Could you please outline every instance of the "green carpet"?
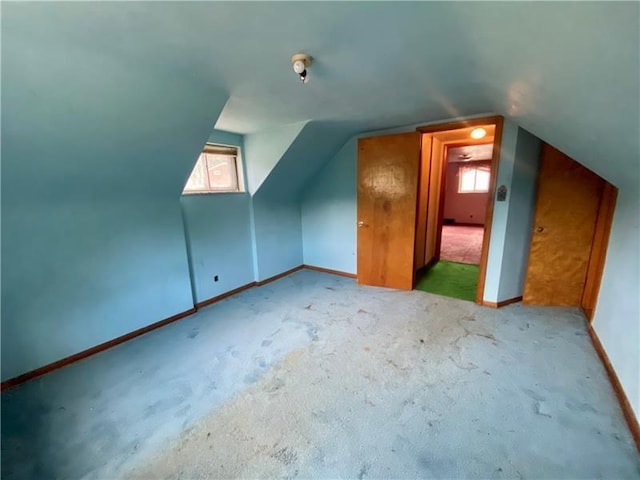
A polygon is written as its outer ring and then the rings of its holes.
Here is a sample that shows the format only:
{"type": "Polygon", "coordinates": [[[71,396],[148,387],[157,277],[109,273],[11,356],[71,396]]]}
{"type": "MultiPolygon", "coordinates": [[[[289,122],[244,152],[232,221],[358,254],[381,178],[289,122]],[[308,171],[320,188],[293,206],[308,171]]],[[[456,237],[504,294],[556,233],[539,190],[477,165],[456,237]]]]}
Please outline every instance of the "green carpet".
{"type": "Polygon", "coordinates": [[[416,284],[415,289],[427,292],[460,299],[471,301],[475,300],[479,267],[478,265],[458,263],[442,260],[438,262],[421,276],[416,284]]]}

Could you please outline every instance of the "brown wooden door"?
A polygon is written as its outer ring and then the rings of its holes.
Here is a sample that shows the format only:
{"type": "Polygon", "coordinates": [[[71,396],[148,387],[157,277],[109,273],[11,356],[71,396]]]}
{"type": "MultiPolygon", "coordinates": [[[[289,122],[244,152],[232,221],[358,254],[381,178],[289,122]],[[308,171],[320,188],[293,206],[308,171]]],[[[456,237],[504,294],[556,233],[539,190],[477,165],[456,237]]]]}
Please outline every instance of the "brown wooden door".
{"type": "Polygon", "coordinates": [[[602,178],[552,147],[545,144],[542,150],[541,162],[533,233],[523,297],[523,303],[539,305],[580,306],[585,284],[600,201],[605,182],[602,178]]]}
{"type": "Polygon", "coordinates": [[[414,274],[414,255],[416,228],[416,214],[420,149],[420,133],[407,133],[360,139],[358,143],[358,200],[357,269],[358,283],[370,285],[409,290],[413,288],[414,274]]]}

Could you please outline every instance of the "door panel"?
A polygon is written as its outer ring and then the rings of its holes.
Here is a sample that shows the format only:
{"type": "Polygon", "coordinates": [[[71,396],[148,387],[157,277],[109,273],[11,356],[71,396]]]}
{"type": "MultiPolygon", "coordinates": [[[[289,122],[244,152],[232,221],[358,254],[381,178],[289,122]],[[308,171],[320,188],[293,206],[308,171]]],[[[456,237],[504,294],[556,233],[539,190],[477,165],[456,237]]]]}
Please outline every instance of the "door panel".
{"type": "Polygon", "coordinates": [[[523,303],[539,305],[580,306],[585,284],[600,201],[605,182],[602,178],[552,147],[544,144],[542,152],[534,226],[523,298],[523,303]]]}
{"type": "Polygon", "coordinates": [[[408,133],[360,139],[358,143],[358,218],[357,255],[358,283],[370,285],[409,290],[413,288],[414,270],[414,256],[416,229],[416,215],[420,146],[420,133],[408,133]]]}

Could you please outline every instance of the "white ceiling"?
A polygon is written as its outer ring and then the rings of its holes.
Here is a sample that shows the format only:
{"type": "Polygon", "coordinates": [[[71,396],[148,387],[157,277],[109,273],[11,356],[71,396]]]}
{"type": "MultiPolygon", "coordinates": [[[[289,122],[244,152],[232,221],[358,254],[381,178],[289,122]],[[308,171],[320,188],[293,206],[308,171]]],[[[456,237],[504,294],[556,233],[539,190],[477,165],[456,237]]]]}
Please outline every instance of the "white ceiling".
{"type": "Polygon", "coordinates": [[[226,91],[227,99],[215,127],[244,134],[305,120],[336,122],[355,132],[487,112],[501,113],[611,180],[624,183],[638,168],[639,93],[638,3],[531,2],[315,3],[165,2],[70,3],[3,5],[3,38],[9,34],[28,62],[30,51],[46,49],[62,56],[80,52],[144,73],[149,83],[171,74],[193,85],[194,96],[206,89],[226,91]],[[314,56],[309,83],[302,86],[291,69],[289,57],[300,50],[314,56]]]}
{"type": "Polygon", "coordinates": [[[482,144],[480,145],[472,145],[456,147],[451,147],[447,149],[447,162],[458,162],[481,161],[492,160],[493,144],[482,144]]]}

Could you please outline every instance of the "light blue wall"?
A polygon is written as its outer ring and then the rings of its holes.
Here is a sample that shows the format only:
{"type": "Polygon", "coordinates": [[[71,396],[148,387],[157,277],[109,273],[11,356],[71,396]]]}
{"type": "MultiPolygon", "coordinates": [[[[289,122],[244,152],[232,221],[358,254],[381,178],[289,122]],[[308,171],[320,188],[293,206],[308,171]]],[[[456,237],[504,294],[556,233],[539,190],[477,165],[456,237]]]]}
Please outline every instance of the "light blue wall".
{"type": "Polygon", "coordinates": [[[185,218],[190,266],[196,304],[203,301],[254,281],[252,242],[250,219],[250,196],[246,193],[228,193],[226,194],[196,195],[184,195],[180,200],[185,218]],[[220,278],[218,282],[213,282],[216,275],[220,278]]]}
{"type": "MultiPolygon", "coordinates": [[[[244,156],[244,139],[242,135],[230,132],[214,129],[210,134],[207,142],[217,144],[230,146],[234,146],[239,148],[240,157],[245,161],[244,156]]],[[[246,165],[242,168],[246,169],[246,165]]]]}
{"type": "Polygon", "coordinates": [[[502,140],[496,185],[496,189],[503,185],[507,187],[507,194],[506,201],[500,202],[494,201],[494,205],[491,229],[491,238],[488,253],[485,281],[484,300],[494,303],[498,301],[500,280],[503,265],[502,260],[504,253],[507,236],[507,222],[512,193],[511,187],[515,162],[515,158],[518,130],[518,126],[506,118],[503,125],[502,140]]]}
{"type": "MultiPolygon", "coordinates": [[[[640,310],[638,292],[640,281],[639,269],[640,265],[640,205],[638,189],[621,188],[618,196],[600,292],[593,322],[593,326],[605,349],[630,401],[637,417],[640,417],[640,310]]],[[[638,170],[628,172],[638,182],[638,170]]]]}
{"type": "Polygon", "coordinates": [[[2,380],[10,378],[191,308],[191,295],[178,198],[131,201],[127,199],[35,202],[3,199],[2,208],[2,380]]]}
{"type": "MultiPolygon", "coordinates": [[[[248,193],[222,193],[203,195],[183,195],[180,200],[185,227],[185,233],[189,262],[189,266],[195,304],[254,281],[255,277],[253,261],[253,240],[251,211],[251,199],[248,193]],[[217,274],[218,282],[213,281],[217,274]]],[[[243,136],[218,130],[214,130],[209,137],[208,142],[238,147],[240,167],[244,168],[243,136]]]]}
{"type": "MultiPolygon", "coordinates": [[[[296,136],[266,177],[253,197],[253,208],[256,256],[257,279],[262,280],[303,264],[301,201],[302,190],[309,180],[340,147],[348,137],[349,126],[338,122],[307,122],[296,136]]],[[[247,151],[249,172],[255,163],[251,151],[247,151]]],[[[274,141],[280,140],[277,136],[274,141]]]]}
{"type": "Polygon", "coordinates": [[[497,187],[504,185],[508,188],[505,202],[494,201],[494,207],[484,295],[484,300],[495,303],[521,296],[523,292],[535,205],[537,174],[541,144],[539,139],[506,118],[503,127],[501,150],[497,182],[497,187]]]}
{"type": "Polygon", "coordinates": [[[196,157],[228,98],[224,90],[153,62],[122,62],[122,52],[101,48],[111,40],[96,35],[96,44],[81,49],[72,41],[62,43],[50,40],[74,34],[66,15],[74,15],[71,9],[32,5],[10,9],[3,5],[2,34],[2,310],[2,380],[13,377],[188,309],[192,303],[179,196],[196,157]],[[52,23],[46,11],[60,17],[52,23]]]}
{"type": "Polygon", "coordinates": [[[509,207],[506,231],[507,240],[504,245],[498,295],[498,301],[508,300],[521,296],[523,292],[534,219],[538,171],[540,159],[541,142],[536,136],[519,127],[517,137],[514,167],[509,198],[509,207]]]}
{"type": "Polygon", "coordinates": [[[357,211],[356,188],[356,172],[357,140],[355,136],[347,142],[308,185],[302,197],[302,221],[304,260],[305,264],[356,274],[356,217],[357,211]]]}
{"type": "Polygon", "coordinates": [[[253,198],[253,206],[256,252],[257,280],[263,280],[303,264],[302,249],[300,205],[296,198],[273,195],[259,194],[253,198]]]}

